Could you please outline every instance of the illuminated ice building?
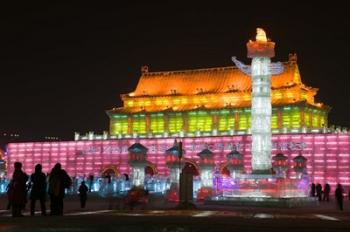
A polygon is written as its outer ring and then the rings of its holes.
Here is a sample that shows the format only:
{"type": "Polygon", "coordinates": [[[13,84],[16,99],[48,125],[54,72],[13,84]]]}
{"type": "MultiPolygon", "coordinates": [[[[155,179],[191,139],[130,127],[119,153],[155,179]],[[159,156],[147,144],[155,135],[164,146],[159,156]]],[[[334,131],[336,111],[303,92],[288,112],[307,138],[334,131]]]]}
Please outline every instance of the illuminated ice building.
{"type": "Polygon", "coordinates": [[[8,173],[12,173],[14,161],[21,161],[26,172],[32,172],[36,163],[42,163],[44,172],[48,172],[56,162],[60,162],[70,175],[79,177],[92,175],[96,177],[111,173],[118,179],[124,173],[130,175],[131,185],[143,185],[157,191],[162,191],[178,181],[179,167],[195,174],[195,191],[199,192],[205,189],[213,190],[234,188],[234,183],[227,180],[250,173],[270,173],[292,179],[300,178],[300,174],[307,172],[310,182],[334,185],[341,182],[344,186],[350,186],[350,134],[342,129],[329,127],[328,122],[329,107],[314,100],[318,89],[304,85],[298,67],[296,54],[290,54],[288,61],[279,64],[269,63],[274,54],[274,49],[270,50],[271,54],[256,55],[261,47],[255,45],[262,41],[267,47],[274,46],[273,42],[260,38],[261,32],[255,40],[247,43],[248,53],[253,51],[255,55],[250,54],[253,59],[251,67],[244,65],[234,58],[235,66],[187,70],[152,72],[145,66],[141,68],[141,75],[135,90],[130,93],[121,95],[124,106],[107,110],[110,121],[109,133],[98,135],[91,133],[85,136],[75,134],[75,141],[51,142],[10,143],[7,148],[7,163],[8,173]],[[183,143],[183,157],[180,164],[178,158],[178,145],[175,141],[183,143]],[[254,152],[258,152],[263,159],[252,159],[252,139],[254,152]],[[252,93],[259,97],[254,99],[252,113],[252,93]],[[252,79],[256,78],[256,85],[252,89],[252,79]]]}

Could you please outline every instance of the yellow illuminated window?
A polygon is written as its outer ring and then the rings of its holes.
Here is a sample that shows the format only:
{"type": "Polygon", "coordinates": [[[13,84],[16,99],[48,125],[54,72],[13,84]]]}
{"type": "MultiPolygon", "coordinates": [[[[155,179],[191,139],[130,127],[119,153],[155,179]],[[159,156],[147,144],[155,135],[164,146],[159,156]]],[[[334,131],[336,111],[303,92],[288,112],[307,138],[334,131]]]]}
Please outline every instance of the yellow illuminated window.
{"type": "Polygon", "coordinates": [[[180,113],[169,113],[169,117],[168,124],[169,132],[172,133],[176,133],[180,132],[183,128],[183,121],[182,114],[180,113]]]}
{"type": "Polygon", "coordinates": [[[287,106],[289,107],[283,107],[282,118],[282,127],[292,129],[292,128],[297,129],[295,128],[300,128],[300,122],[301,118],[300,115],[300,111],[299,107],[291,107],[287,106]]]}
{"type": "Polygon", "coordinates": [[[180,104],[180,99],[179,98],[175,98],[173,101],[174,104],[176,105],[180,104]]]}
{"type": "Polygon", "coordinates": [[[272,111],[271,120],[271,128],[273,129],[277,129],[278,127],[278,120],[277,109],[273,109],[272,111]]]}
{"type": "Polygon", "coordinates": [[[306,107],[304,110],[304,125],[307,127],[311,127],[310,119],[311,117],[310,118],[310,113],[308,109],[306,107]]]}
{"type": "Polygon", "coordinates": [[[138,115],[133,115],[132,130],[134,133],[145,134],[146,132],[146,124],[145,115],[143,114],[136,114],[138,115]]]}
{"type": "Polygon", "coordinates": [[[110,133],[113,135],[122,135],[127,134],[128,130],[128,119],[126,115],[114,115],[113,117],[111,131],[110,133]]]}
{"type": "Polygon", "coordinates": [[[155,102],[156,105],[158,106],[162,105],[162,100],[161,99],[157,99],[155,102]]]}
{"type": "Polygon", "coordinates": [[[251,127],[251,115],[250,111],[245,110],[243,111],[244,110],[240,111],[239,112],[238,129],[241,130],[246,130],[251,127]]]}
{"type": "Polygon", "coordinates": [[[152,133],[163,133],[164,131],[164,118],[162,113],[157,113],[155,114],[151,114],[150,117],[151,121],[150,122],[150,129],[152,133]]]}
{"type": "Polygon", "coordinates": [[[218,121],[218,130],[221,131],[228,131],[234,128],[234,113],[228,110],[221,110],[220,112],[219,110],[218,121]]]}
{"type": "Polygon", "coordinates": [[[134,101],[130,101],[132,100],[128,101],[127,102],[127,106],[129,107],[133,107],[134,105],[134,101]]]}
{"type": "Polygon", "coordinates": [[[318,112],[317,110],[313,110],[312,121],[312,127],[317,128],[319,127],[319,123],[318,125],[319,121],[318,112]]]}
{"type": "Polygon", "coordinates": [[[188,99],[186,98],[181,98],[181,104],[187,104],[188,103],[188,99]]]}
{"type": "Polygon", "coordinates": [[[189,112],[188,115],[189,129],[188,127],[189,132],[194,132],[199,131],[210,132],[212,129],[212,117],[208,112],[204,111],[196,111],[194,112],[189,112]]]}

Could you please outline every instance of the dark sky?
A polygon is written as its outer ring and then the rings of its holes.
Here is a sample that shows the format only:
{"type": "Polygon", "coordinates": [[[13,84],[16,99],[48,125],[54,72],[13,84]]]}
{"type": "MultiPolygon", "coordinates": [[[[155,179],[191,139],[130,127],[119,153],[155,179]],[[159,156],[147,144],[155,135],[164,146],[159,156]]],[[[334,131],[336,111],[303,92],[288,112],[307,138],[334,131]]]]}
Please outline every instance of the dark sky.
{"type": "Polygon", "coordinates": [[[18,3],[11,5],[0,5],[0,74],[1,82],[0,103],[0,131],[6,131],[48,136],[58,136],[64,139],[72,139],[74,131],[86,132],[90,130],[100,133],[108,128],[108,118],[104,110],[121,105],[119,94],[133,91],[140,75],[140,66],[147,64],[152,71],[200,68],[232,65],[230,58],[233,54],[247,63],[245,44],[248,39],[255,38],[255,27],[263,27],[267,32],[269,38],[276,42],[276,60],[286,61],[289,52],[296,52],[303,81],[306,85],[320,88],[317,100],[333,107],[328,121],[332,124],[350,127],[349,92],[350,44],[350,18],[346,5],[328,4],[300,4],[289,1],[270,4],[265,0],[263,5],[256,5],[253,0],[246,5],[231,5],[215,1],[208,5],[202,2],[181,4],[177,1],[160,1],[163,3],[125,3],[118,5],[103,5],[96,1],[92,6],[85,2],[78,5],[61,4],[41,5],[22,5],[18,3]]]}

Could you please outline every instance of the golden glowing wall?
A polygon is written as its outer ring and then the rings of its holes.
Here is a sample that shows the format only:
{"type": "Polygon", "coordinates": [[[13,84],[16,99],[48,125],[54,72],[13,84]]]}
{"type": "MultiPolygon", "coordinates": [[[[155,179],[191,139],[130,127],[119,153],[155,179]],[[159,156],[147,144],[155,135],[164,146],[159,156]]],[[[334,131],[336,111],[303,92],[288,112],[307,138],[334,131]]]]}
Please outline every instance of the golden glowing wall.
{"type": "MultiPolygon", "coordinates": [[[[172,108],[176,111],[177,109],[188,110],[203,106],[209,109],[212,108],[222,108],[228,105],[235,107],[248,107],[251,103],[251,96],[250,92],[230,92],[232,93],[205,94],[182,96],[169,96],[135,97],[137,98],[125,96],[123,97],[124,107],[122,107],[134,113],[144,110],[150,112],[158,112],[168,108],[172,108]]],[[[311,89],[302,88],[298,84],[289,88],[272,90],[272,104],[293,104],[304,101],[311,105],[315,105],[314,99],[315,91],[311,89]]]]}

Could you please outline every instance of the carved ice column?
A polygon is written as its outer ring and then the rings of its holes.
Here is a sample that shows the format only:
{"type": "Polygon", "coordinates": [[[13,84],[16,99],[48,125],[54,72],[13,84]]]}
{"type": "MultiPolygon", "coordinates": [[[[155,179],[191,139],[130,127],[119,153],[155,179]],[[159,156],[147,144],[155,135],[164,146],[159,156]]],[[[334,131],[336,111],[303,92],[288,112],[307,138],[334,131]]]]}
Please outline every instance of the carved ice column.
{"type": "Polygon", "coordinates": [[[215,164],[214,161],[214,154],[210,150],[206,148],[197,154],[200,158],[200,162],[199,163],[200,169],[201,181],[202,187],[206,187],[211,188],[213,187],[213,176],[215,164]]]}
{"type": "Polygon", "coordinates": [[[148,164],[147,159],[146,161],[146,156],[148,149],[141,144],[139,143],[135,143],[128,148],[129,154],[129,160],[128,162],[132,169],[132,182],[133,186],[142,186],[144,185],[145,175],[145,168],[148,164]]]}
{"type": "Polygon", "coordinates": [[[271,75],[283,72],[283,65],[280,63],[271,63],[270,58],[274,57],[274,49],[275,43],[267,40],[265,32],[261,29],[257,27],[257,32],[256,41],[250,41],[247,43],[248,57],[253,59],[252,60],[251,66],[245,65],[233,57],[232,60],[241,71],[252,77],[252,98],[251,109],[252,123],[251,127],[252,139],[252,172],[258,174],[267,174],[271,173],[271,151],[272,147],[271,138],[271,75]]]}
{"type": "Polygon", "coordinates": [[[178,185],[179,183],[179,179],[180,173],[183,167],[184,166],[182,161],[181,160],[182,153],[180,153],[180,149],[181,149],[178,142],[175,139],[174,145],[166,151],[166,164],[170,170],[170,184],[173,185],[178,185]]]}

